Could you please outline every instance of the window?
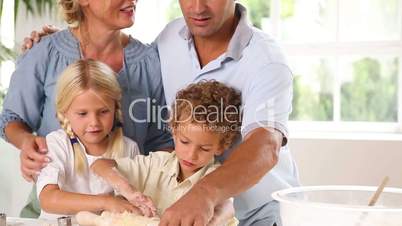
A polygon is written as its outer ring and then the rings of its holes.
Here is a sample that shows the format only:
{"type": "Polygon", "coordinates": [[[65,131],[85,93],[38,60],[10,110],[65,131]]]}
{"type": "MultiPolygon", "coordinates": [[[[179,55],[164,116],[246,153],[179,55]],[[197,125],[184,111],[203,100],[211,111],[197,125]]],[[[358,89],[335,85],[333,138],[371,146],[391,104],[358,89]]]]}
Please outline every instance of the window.
{"type": "Polygon", "coordinates": [[[242,1],[249,9],[251,18],[253,23],[275,37],[282,44],[294,74],[294,88],[293,111],[290,117],[293,128],[301,130],[371,132],[399,132],[402,121],[402,90],[400,89],[402,81],[402,0],[388,0],[386,4],[381,0],[244,0],[242,1]]]}

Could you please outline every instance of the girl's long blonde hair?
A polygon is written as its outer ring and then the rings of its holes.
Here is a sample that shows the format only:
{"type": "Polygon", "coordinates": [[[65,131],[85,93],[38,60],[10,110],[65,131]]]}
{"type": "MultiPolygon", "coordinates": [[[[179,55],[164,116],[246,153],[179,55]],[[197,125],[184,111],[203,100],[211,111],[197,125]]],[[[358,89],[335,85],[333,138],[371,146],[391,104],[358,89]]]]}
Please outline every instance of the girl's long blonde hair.
{"type": "Polygon", "coordinates": [[[70,65],[64,70],[57,83],[56,106],[57,117],[62,127],[69,137],[73,146],[74,154],[74,160],[75,170],[79,173],[84,172],[86,166],[85,156],[80,144],[77,142],[77,138],[73,131],[69,122],[65,115],[65,113],[69,108],[75,97],[90,89],[98,93],[100,93],[114,100],[115,104],[115,108],[114,127],[109,135],[109,140],[107,150],[103,156],[107,158],[111,158],[115,159],[123,156],[124,147],[123,136],[123,131],[121,126],[122,120],[122,114],[120,101],[122,95],[121,90],[114,71],[105,64],[94,60],[88,59],[86,60],[80,60],[70,65]]]}

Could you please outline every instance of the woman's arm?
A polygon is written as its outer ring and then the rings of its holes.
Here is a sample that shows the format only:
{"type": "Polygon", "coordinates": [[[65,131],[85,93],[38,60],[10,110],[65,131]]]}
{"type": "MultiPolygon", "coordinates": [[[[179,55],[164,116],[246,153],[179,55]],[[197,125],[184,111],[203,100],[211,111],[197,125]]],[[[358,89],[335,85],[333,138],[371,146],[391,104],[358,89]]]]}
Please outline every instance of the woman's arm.
{"type": "Polygon", "coordinates": [[[121,213],[125,211],[132,212],[140,214],[140,211],[126,200],[122,198],[109,195],[88,195],[61,191],[57,185],[50,184],[44,187],[39,196],[40,203],[42,209],[49,213],[73,215],[81,211],[99,212],[105,210],[113,212],[117,212],[121,213]]]}
{"type": "Polygon", "coordinates": [[[47,162],[45,154],[47,148],[43,137],[39,137],[32,134],[40,128],[42,120],[49,120],[43,115],[44,104],[46,100],[45,90],[44,86],[46,78],[46,73],[49,66],[49,41],[43,43],[36,48],[18,58],[16,68],[11,77],[9,88],[3,102],[3,109],[0,118],[0,135],[5,139],[18,148],[21,152],[21,167],[22,173],[25,179],[32,181],[47,162]]]}
{"type": "Polygon", "coordinates": [[[5,128],[5,134],[8,141],[21,151],[20,155],[20,159],[21,163],[20,166],[22,175],[26,180],[30,182],[35,180],[37,175],[43,167],[45,167],[50,160],[46,155],[47,151],[47,147],[46,142],[44,137],[37,136],[33,134],[31,130],[27,125],[20,121],[16,121],[12,122],[9,122],[5,128]]]}

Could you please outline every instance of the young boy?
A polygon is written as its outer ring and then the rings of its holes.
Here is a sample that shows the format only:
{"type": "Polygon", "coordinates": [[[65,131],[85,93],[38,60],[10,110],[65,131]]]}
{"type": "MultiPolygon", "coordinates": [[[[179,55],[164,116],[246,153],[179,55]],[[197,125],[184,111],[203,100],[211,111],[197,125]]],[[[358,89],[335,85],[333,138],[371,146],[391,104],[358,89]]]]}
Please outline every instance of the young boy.
{"type": "MultiPolygon", "coordinates": [[[[159,215],[187,192],[198,181],[203,177],[217,168],[220,164],[215,160],[215,156],[219,156],[230,147],[239,134],[239,128],[241,124],[241,98],[239,93],[235,90],[215,81],[201,81],[178,92],[175,103],[173,104],[170,125],[175,143],[175,149],[172,153],[164,152],[154,152],[147,156],[138,155],[133,159],[126,158],[115,161],[106,159],[98,160],[91,166],[92,170],[108,182],[122,195],[133,204],[144,211],[151,211],[152,216],[155,212],[155,208],[146,196],[150,197],[156,205],[156,211],[159,215]]],[[[232,200],[227,200],[215,209],[215,216],[210,220],[209,225],[236,225],[237,221],[234,217],[234,210],[232,200]]]]}

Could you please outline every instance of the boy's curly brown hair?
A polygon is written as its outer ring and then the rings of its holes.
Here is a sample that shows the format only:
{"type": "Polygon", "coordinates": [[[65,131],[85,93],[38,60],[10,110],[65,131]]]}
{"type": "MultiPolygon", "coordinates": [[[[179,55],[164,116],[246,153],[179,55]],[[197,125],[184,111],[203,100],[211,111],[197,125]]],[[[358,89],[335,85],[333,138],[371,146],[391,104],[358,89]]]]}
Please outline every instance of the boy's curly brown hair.
{"type": "Polygon", "coordinates": [[[214,80],[204,80],[188,86],[177,93],[175,101],[172,106],[172,116],[170,122],[170,126],[173,132],[179,128],[181,123],[196,123],[201,125],[209,131],[222,135],[221,144],[224,148],[229,148],[240,134],[241,118],[241,96],[238,91],[214,80]]]}

